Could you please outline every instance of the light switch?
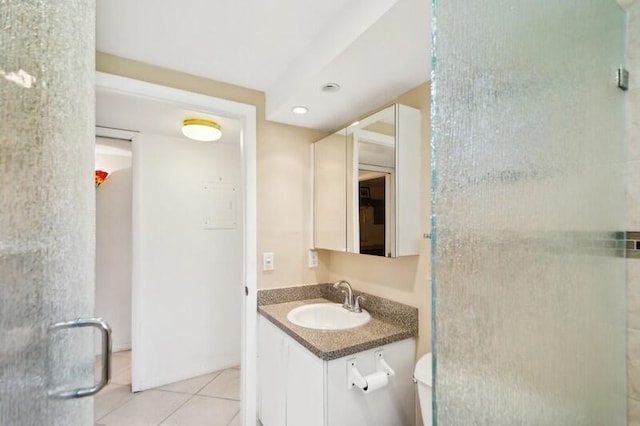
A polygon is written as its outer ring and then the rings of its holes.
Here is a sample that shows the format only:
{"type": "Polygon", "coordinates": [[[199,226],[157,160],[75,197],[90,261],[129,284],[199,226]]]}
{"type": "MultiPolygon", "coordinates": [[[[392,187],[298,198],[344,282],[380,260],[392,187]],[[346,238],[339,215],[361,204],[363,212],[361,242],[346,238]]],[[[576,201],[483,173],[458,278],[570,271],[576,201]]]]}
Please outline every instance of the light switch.
{"type": "Polygon", "coordinates": [[[316,268],[318,265],[318,254],[316,250],[309,250],[308,257],[308,264],[309,268],[316,268]]]}
{"type": "Polygon", "coordinates": [[[274,270],[274,253],[270,252],[264,252],[263,255],[263,271],[269,271],[274,270]]]}

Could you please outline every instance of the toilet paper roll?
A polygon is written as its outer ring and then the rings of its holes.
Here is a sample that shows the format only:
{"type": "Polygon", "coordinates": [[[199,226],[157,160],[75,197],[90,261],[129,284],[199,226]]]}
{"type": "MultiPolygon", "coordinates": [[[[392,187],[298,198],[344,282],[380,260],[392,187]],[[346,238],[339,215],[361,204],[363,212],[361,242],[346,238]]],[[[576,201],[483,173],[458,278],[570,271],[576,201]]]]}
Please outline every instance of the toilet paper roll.
{"type": "Polygon", "coordinates": [[[387,386],[388,382],[388,376],[386,372],[377,372],[364,376],[367,382],[367,386],[361,390],[365,393],[370,393],[387,386]]]}

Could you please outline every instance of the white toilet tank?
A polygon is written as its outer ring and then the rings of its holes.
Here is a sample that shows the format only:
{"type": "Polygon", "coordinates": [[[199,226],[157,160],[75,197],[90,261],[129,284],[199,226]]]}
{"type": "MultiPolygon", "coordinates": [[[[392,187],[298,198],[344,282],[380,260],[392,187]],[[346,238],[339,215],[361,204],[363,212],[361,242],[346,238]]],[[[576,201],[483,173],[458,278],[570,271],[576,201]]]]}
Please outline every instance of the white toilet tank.
{"type": "Polygon", "coordinates": [[[415,366],[414,375],[417,385],[419,400],[424,426],[432,426],[432,354],[428,353],[420,358],[415,366]]]}

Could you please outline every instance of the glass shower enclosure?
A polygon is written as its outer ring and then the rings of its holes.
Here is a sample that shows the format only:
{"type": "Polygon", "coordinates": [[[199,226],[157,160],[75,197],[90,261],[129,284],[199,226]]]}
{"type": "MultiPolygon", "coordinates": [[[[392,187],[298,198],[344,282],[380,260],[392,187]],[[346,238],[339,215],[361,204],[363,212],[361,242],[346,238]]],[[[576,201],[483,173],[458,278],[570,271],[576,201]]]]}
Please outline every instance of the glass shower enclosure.
{"type": "Polygon", "coordinates": [[[95,2],[91,0],[40,1],[28,0],[9,0],[0,2],[0,393],[0,426],[84,426],[93,424],[93,400],[89,396],[94,390],[94,372],[93,333],[89,321],[75,319],[92,317],[94,310],[94,252],[95,248],[94,145],[95,2]]]}
{"type": "Polygon", "coordinates": [[[560,2],[535,2],[528,0],[434,0],[432,99],[432,185],[434,420],[439,425],[626,425],[626,284],[623,240],[626,223],[625,162],[625,93],[617,86],[616,71],[625,65],[626,15],[614,0],[564,0],[560,2]]]}

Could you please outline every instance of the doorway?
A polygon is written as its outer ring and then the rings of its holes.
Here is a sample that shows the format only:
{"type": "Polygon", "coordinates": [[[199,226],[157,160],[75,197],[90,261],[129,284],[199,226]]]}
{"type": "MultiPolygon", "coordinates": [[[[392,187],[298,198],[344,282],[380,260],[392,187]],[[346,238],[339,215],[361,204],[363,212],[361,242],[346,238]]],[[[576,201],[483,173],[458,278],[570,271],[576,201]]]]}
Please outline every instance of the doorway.
{"type": "Polygon", "coordinates": [[[164,387],[191,378],[196,381],[217,373],[217,378],[204,385],[210,386],[217,380],[240,380],[241,412],[234,420],[234,424],[248,424],[255,416],[255,292],[255,107],[97,72],[96,90],[98,104],[102,95],[112,100],[121,97],[137,102],[136,108],[149,120],[165,120],[170,116],[157,104],[170,105],[184,113],[199,114],[222,121],[223,130],[234,142],[209,143],[189,141],[174,133],[180,122],[170,122],[175,129],[151,131],[145,123],[135,125],[125,120],[119,126],[139,131],[132,139],[132,168],[131,323],[131,384],[134,391],[164,387]],[[224,199],[234,212],[232,221],[221,221],[210,204],[224,199]],[[186,356],[187,348],[200,343],[200,352],[192,357],[186,356]],[[222,324],[223,331],[209,332],[206,326],[222,324]],[[236,269],[228,256],[234,255],[237,260],[236,269]],[[179,224],[166,218],[181,218],[179,224]]]}
{"type": "MultiPolygon", "coordinates": [[[[106,320],[113,330],[112,341],[112,352],[126,351],[131,349],[131,268],[132,166],[131,137],[127,134],[117,135],[105,132],[103,128],[96,128],[95,154],[96,224],[96,258],[95,315],[106,320]]],[[[101,354],[100,340],[96,339],[95,354],[101,354]]]]}
{"type": "Polygon", "coordinates": [[[368,171],[360,170],[358,186],[359,194],[359,237],[360,253],[369,255],[386,256],[390,249],[389,226],[388,220],[390,201],[389,193],[390,187],[390,173],[368,171]]]}

